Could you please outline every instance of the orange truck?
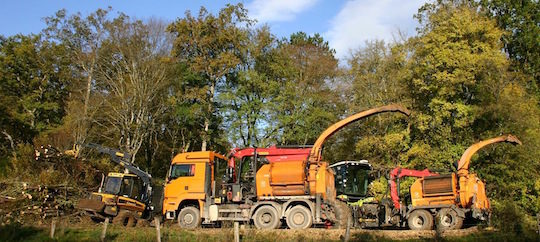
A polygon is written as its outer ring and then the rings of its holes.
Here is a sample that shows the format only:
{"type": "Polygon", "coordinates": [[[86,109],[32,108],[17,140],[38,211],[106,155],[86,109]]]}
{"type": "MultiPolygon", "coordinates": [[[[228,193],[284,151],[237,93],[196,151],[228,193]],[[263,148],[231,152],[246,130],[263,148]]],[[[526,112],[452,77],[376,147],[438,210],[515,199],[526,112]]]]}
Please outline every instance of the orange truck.
{"type": "Polygon", "coordinates": [[[274,192],[272,186],[278,185],[297,187],[305,176],[287,169],[297,169],[300,161],[290,161],[277,166],[272,166],[255,150],[255,155],[245,166],[238,166],[234,173],[228,173],[218,181],[219,173],[227,162],[225,157],[212,151],[202,152],[190,152],[177,155],[173,160],[164,190],[163,213],[166,219],[176,219],[181,228],[194,228],[200,225],[218,225],[224,221],[237,221],[248,222],[253,221],[254,226],[260,229],[274,229],[280,227],[283,219],[290,228],[309,228],[314,223],[324,224],[322,204],[327,200],[335,197],[335,191],[333,185],[333,175],[323,164],[317,172],[313,194],[290,192],[274,192]],[[284,173],[289,175],[274,175],[284,173]]]}
{"type": "Polygon", "coordinates": [[[166,219],[177,220],[181,228],[194,228],[200,225],[218,225],[224,221],[240,221],[253,224],[260,229],[272,229],[281,227],[284,220],[286,226],[292,229],[302,229],[317,225],[332,225],[343,228],[350,216],[350,208],[336,197],[334,170],[328,168],[328,163],[321,160],[323,143],[333,134],[350,123],[383,112],[398,112],[409,115],[409,111],[398,105],[388,105],[358,113],[336,123],[323,132],[312,147],[280,148],[279,147],[238,149],[232,151],[227,158],[214,152],[192,152],[179,154],[172,161],[164,190],[163,213],[166,219]]]}

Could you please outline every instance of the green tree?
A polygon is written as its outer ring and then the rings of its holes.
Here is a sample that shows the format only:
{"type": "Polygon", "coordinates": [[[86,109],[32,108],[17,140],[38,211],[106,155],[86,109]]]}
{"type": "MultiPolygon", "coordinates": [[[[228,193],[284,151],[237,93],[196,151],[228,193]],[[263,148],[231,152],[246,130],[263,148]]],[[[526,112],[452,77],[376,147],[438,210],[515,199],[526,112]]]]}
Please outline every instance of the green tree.
{"type": "Polygon", "coordinates": [[[490,97],[486,90],[499,90],[506,85],[508,62],[501,50],[500,38],[503,32],[497,28],[495,22],[477,13],[475,9],[466,4],[442,3],[438,4],[427,4],[419,10],[417,17],[420,23],[419,36],[411,40],[414,47],[414,52],[410,62],[411,76],[405,81],[413,101],[412,106],[417,111],[414,116],[412,128],[414,143],[408,154],[412,167],[434,167],[450,169],[451,161],[457,160],[466,147],[475,140],[473,125],[481,113],[483,104],[489,103],[490,97]]]}
{"type": "Polygon", "coordinates": [[[184,152],[190,151],[196,145],[200,145],[200,140],[198,137],[204,128],[199,124],[204,123],[203,112],[205,108],[203,104],[205,95],[203,86],[201,86],[204,82],[202,77],[190,71],[188,66],[184,63],[173,62],[170,69],[172,81],[171,86],[171,90],[173,94],[169,99],[169,103],[172,111],[167,116],[168,122],[167,129],[167,133],[174,145],[179,147],[179,151],[184,152]]]}
{"type": "Polygon", "coordinates": [[[70,78],[68,61],[62,56],[66,55],[62,46],[42,39],[40,35],[17,35],[7,38],[0,38],[0,110],[2,114],[0,131],[8,142],[1,142],[9,145],[13,152],[17,143],[31,143],[33,138],[38,134],[52,129],[60,125],[65,114],[66,102],[68,95],[70,78]]]}
{"type": "Polygon", "coordinates": [[[197,99],[202,106],[201,114],[204,118],[202,125],[201,142],[201,150],[206,150],[211,136],[211,127],[216,128],[220,126],[215,124],[218,104],[215,99],[220,87],[228,81],[227,76],[236,72],[243,59],[248,39],[247,27],[251,25],[252,21],[248,19],[246,10],[241,3],[237,5],[228,5],[216,15],[209,13],[203,6],[200,10],[198,16],[194,16],[188,11],[183,18],[177,20],[169,26],[169,31],[176,37],[174,42],[173,53],[178,62],[186,66],[192,72],[200,77],[200,82],[193,86],[191,93],[197,95],[197,99]]]}
{"type": "Polygon", "coordinates": [[[268,26],[264,26],[258,29],[250,31],[249,35],[250,39],[248,43],[246,57],[238,73],[231,76],[231,81],[227,83],[219,97],[220,102],[223,103],[222,111],[224,118],[224,123],[226,128],[229,141],[233,144],[240,147],[250,147],[255,146],[260,147],[269,146],[269,133],[269,104],[274,96],[273,90],[278,88],[276,80],[270,79],[267,75],[266,68],[271,54],[275,47],[276,43],[275,37],[271,34],[268,26]]]}
{"type": "Polygon", "coordinates": [[[316,139],[324,129],[337,120],[343,108],[335,91],[332,86],[338,73],[338,60],[334,57],[335,52],[321,36],[317,34],[310,36],[302,32],[291,34],[290,39],[284,39],[280,41],[268,64],[268,77],[277,81],[277,85],[273,87],[274,97],[270,103],[269,126],[273,128],[268,133],[268,137],[275,137],[275,142],[282,145],[291,144],[305,145],[314,143],[316,139]]]}
{"type": "Polygon", "coordinates": [[[359,49],[353,52],[348,61],[350,68],[347,76],[350,81],[352,96],[352,104],[356,106],[357,111],[364,109],[391,103],[404,102],[406,98],[406,94],[404,91],[404,86],[401,81],[406,76],[406,68],[404,68],[406,64],[406,46],[404,43],[388,44],[381,40],[366,42],[365,47],[359,49]]]}
{"type": "Polygon", "coordinates": [[[506,51],[515,63],[517,69],[529,74],[533,80],[529,82],[529,90],[536,92],[537,98],[540,97],[540,4],[538,1],[530,0],[517,1],[507,0],[479,0],[480,4],[486,8],[488,15],[496,19],[499,27],[505,30],[502,39],[506,51]]]}
{"type": "Polygon", "coordinates": [[[44,18],[47,28],[42,31],[50,41],[62,43],[66,48],[65,57],[70,59],[74,77],[71,86],[71,90],[68,108],[68,115],[65,119],[66,123],[66,128],[73,137],[73,143],[84,143],[86,140],[92,125],[93,118],[97,111],[98,101],[93,99],[91,94],[100,83],[96,80],[96,73],[97,65],[102,61],[99,54],[99,50],[103,41],[109,36],[107,32],[106,26],[110,24],[110,19],[109,12],[113,9],[109,8],[107,9],[99,9],[87,16],[83,16],[79,13],[68,15],[65,9],[56,12],[54,16],[44,18]]]}
{"type": "Polygon", "coordinates": [[[480,152],[477,159],[473,160],[472,166],[486,182],[487,189],[498,205],[502,200],[510,200],[527,213],[533,215],[540,212],[540,191],[537,185],[540,181],[540,162],[538,158],[540,154],[540,112],[537,106],[538,100],[527,92],[523,85],[511,84],[504,87],[491,103],[484,106],[484,110],[475,125],[478,129],[477,133],[483,133],[484,137],[496,136],[502,133],[513,133],[523,142],[522,146],[515,147],[507,145],[500,145],[496,147],[490,147],[480,152]]]}
{"type": "MultiPolygon", "coordinates": [[[[400,103],[406,106],[410,103],[402,81],[407,74],[406,63],[406,44],[402,43],[387,44],[383,41],[374,41],[366,42],[364,47],[354,50],[348,60],[349,67],[344,74],[343,80],[344,86],[340,91],[344,97],[343,103],[347,103],[347,115],[349,115],[372,108],[393,103],[400,103]]],[[[386,114],[381,114],[350,125],[335,135],[336,137],[330,141],[326,158],[332,161],[367,159],[376,166],[390,167],[400,164],[403,153],[409,149],[409,138],[407,126],[407,119],[400,115],[386,114]]]]}

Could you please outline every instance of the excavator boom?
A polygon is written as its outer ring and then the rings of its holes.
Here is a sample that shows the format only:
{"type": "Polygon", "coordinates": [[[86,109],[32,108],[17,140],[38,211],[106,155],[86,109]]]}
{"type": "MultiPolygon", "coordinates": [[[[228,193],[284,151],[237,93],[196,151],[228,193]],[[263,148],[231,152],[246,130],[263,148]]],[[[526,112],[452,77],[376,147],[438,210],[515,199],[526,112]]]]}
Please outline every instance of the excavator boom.
{"type": "Polygon", "coordinates": [[[151,184],[151,175],[145,172],[131,162],[131,154],[107,147],[102,146],[98,144],[89,143],[87,144],[82,144],[82,146],[94,149],[100,153],[107,154],[110,156],[112,161],[120,165],[126,169],[130,172],[140,177],[145,184],[151,184]]]}
{"type": "Polygon", "coordinates": [[[411,112],[407,109],[397,104],[388,105],[371,109],[355,114],[336,123],[332,125],[323,132],[318,138],[312,148],[309,157],[309,163],[316,163],[320,162],[321,158],[322,147],[325,141],[333,134],[349,124],[356,121],[369,116],[384,112],[399,112],[407,116],[409,116],[411,112]]]}

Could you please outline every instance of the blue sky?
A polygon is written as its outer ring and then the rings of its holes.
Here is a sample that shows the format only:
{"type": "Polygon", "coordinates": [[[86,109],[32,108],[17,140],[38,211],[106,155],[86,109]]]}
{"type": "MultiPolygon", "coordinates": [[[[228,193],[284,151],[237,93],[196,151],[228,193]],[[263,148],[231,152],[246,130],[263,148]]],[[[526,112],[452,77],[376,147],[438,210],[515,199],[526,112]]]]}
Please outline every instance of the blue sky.
{"type": "Polygon", "coordinates": [[[215,14],[227,3],[235,3],[242,2],[247,8],[251,17],[256,19],[261,23],[269,24],[273,33],[280,37],[286,37],[297,31],[303,31],[309,34],[320,33],[336,51],[339,58],[348,57],[349,50],[361,47],[366,40],[383,39],[389,42],[393,41],[397,35],[398,30],[410,36],[415,33],[416,22],[412,17],[426,0],[243,0],[233,1],[157,0],[151,1],[131,0],[8,0],[4,0],[0,9],[0,34],[6,36],[22,33],[26,34],[39,32],[45,25],[41,18],[52,15],[58,10],[64,8],[70,13],[80,12],[85,15],[99,8],[113,7],[113,10],[123,12],[131,16],[143,19],[153,17],[171,20],[184,16],[186,9],[196,13],[202,5],[215,14]]]}

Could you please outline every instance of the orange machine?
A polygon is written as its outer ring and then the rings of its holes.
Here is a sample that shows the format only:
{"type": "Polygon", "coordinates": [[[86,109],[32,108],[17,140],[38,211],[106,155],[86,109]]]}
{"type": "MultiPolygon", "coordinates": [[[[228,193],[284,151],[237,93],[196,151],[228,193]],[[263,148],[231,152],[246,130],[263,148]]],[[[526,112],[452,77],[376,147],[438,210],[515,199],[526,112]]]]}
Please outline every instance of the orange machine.
{"type": "Polygon", "coordinates": [[[335,197],[334,178],[333,172],[328,167],[328,162],[321,162],[323,144],[330,136],[349,124],[372,115],[385,112],[399,112],[408,116],[410,111],[398,105],[389,105],[367,110],[356,114],[342,120],[332,125],[328,128],[320,135],[311,149],[310,153],[307,160],[292,160],[272,163],[262,166],[257,173],[257,178],[262,181],[257,183],[257,196],[270,196],[293,195],[320,194],[326,199],[335,197]],[[308,168],[308,173],[306,178],[306,168],[308,168]]]}
{"type": "MultiPolygon", "coordinates": [[[[322,218],[330,220],[338,227],[344,226],[351,210],[343,202],[336,200],[336,194],[334,174],[333,170],[328,168],[328,162],[321,162],[323,143],[332,135],[349,124],[364,118],[377,114],[385,112],[399,112],[406,115],[410,115],[410,111],[398,105],[388,105],[371,109],[355,114],[332,125],[328,128],[320,135],[311,149],[308,156],[292,156],[287,159],[280,159],[279,162],[272,162],[270,156],[279,154],[282,150],[266,150],[260,153],[251,152],[247,157],[269,157],[269,163],[261,166],[256,173],[256,194],[259,199],[273,199],[277,197],[290,196],[322,197],[324,203],[328,203],[328,207],[333,207],[336,213],[326,213],[323,209],[322,218]]],[[[305,152],[305,148],[296,148],[298,154],[305,152]]],[[[250,150],[251,148],[240,150],[240,152],[250,150]]],[[[238,157],[245,157],[247,156],[235,156],[238,157]]],[[[291,227],[296,226],[287,224],[291,227]]],[[[235,164],[234,161],[229,164],[235,164]]]]}
{"type": "Polygon", "coordinates": [[[507,142],[515,144],[521,144],[518,138],[512,135],[505,135],[479,142],[469,147],[464,153],[458,162],[457,169],[457,173],[452,173],[448,175],[432,175],[423,177],[415,181],[410,188],[412,207],[407,213],[409,227],[412,229],[430,229],[433,224],[431,210],[439,218],[437,222],[438,227],[442,229],[457,229],[461,228],[464,218],[469,216],[476,219],[484,220],[488,217],[490,206],[486,193],[484,182],[479,179],[476,174],[469,173],[470,160],[475,153],[482,148],[490,144],[501,142],[507,142]]]}
{"type": "Polygon", "coordinates": [[[350,215],[349,208],[343,203],[335,199],[334,175],[327,162],[321,162],[322,147],[327,138],[345,126],[360,119],[382,112],[400,112],[409,116],[409,111],[398,105],[388,105],[359,113],[338,122],[323,132],[309,152],[309,156],[305,155],[306,149],[282,149],[273,147],[260,149],[249,147],[247,154],[241,156],[237,149],[233,150],[227,171],[221,184],[221,192],[215,192],[217,175],[213,174],[217,171],[215,160],[223,157],[211,152],[195,152],[180,154],[174,158],[165,188],[164,213],[168,219],[178,219],[179,226],[190,228],[198,225],[199,218],[204,218],[203,224],[214,224],[224,221],[236,221],[253,222],[258,229],[270,229],[280,227],[282,218],[288,227],[294,229],[308,228],[315,224],[324,224],[330,222],[339,227],[345,226],[345,222],[350,215]],[[173,175],[180,165],[183,169],[182,176],[173,175]],[[194,167],[193,171],[187,171],[188,167],[194,167]],[[237,163],[234,158],[241,158],[237,163]],[[280,158],[276,158],[280,154],[280,158]]]}

